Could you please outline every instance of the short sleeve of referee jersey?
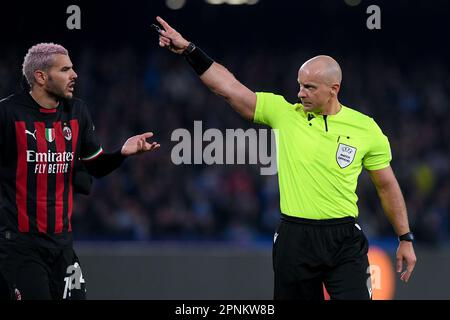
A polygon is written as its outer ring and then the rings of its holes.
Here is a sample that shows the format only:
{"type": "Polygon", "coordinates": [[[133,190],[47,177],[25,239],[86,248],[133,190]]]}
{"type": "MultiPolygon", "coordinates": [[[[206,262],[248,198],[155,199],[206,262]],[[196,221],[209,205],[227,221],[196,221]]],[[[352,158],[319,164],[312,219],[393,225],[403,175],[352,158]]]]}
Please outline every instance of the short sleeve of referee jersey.
{"type": "Polygon", "coordinates": [[[283,96],[271,93],[261,92],[257,92],[256,95],[257,96],[256,107],[253,121],[256,123],[265,124],[273,128],[278,128],[278,123],[279,125],[281,119],[292,106],[289,102],[287,102],[283,96]]]}
{"type": "Polygon", "coordinates": [[[379,170],[388,167],[392,159],[391,150],[388,138],[384,135],[382,131],[372,118],[372,134],[368,141],[370,141],[370,146],[369,150],[366,154],[363,159],[363,165],[365,169],[370,170],[379,170]]]}
{"type": "Polygon", "coordinates": [[[103,152],[98,136],[97,136],[93,122],[89,112],[85,104],[82,104],[81,109],[81,119],[82,123],[80,127],[82,128],[81,137],[80,155],[82,160],[86,161],[91,160],[95,158],[103,152]]]}

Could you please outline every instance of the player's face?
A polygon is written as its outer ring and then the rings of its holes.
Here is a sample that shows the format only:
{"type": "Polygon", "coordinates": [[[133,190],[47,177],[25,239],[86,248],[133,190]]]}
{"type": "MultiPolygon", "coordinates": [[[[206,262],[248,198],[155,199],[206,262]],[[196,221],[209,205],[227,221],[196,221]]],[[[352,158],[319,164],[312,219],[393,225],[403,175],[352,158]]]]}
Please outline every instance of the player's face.
{"type": "Polygon", "coordinates": [[[310,70],[302,68],[299,70],[298,77],[299,89],[298,96],[306,112],[319,112],[323,110],[325,106],[329,103],[332,97],[332,88],[324,82],[320,73],[313,70],[310,70]]]}
{"type": "Polygon", "coordinates": [[[73,65],[70,59],[67,55],[57,54],[54,58],[54,62],[53,66],[48,69],[47,73],[48,77],[44,87],[48,94],[57,98],[71,99],[73,96],[74,87],[77,75],[73,69],[73,65]]]}

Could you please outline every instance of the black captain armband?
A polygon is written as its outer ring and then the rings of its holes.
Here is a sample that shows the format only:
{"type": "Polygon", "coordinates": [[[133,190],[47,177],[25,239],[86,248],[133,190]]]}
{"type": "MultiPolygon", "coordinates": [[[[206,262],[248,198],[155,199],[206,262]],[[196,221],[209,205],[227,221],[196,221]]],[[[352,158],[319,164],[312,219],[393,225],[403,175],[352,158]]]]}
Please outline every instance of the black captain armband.
{"type": "Polygon", "coordinates": [[[191,41],[187,48],[182,52],[188,62],[192,67],[196,73],[200,76],[214,63],[214,60],[209,57],[206,53],[199,48],[194,45],[191,41]]]}

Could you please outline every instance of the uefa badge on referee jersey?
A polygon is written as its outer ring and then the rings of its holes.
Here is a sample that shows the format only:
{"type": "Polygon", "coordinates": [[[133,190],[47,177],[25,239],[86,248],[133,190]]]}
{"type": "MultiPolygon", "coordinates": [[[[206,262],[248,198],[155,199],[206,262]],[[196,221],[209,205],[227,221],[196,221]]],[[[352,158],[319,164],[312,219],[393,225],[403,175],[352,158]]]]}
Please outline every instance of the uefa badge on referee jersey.
{"type": "Polygon", "coordinates": [[[63,134],[65,139],[69,141],[72,139],[72,133],[70,128],[66,126],[63,129],[63,134]]]}
{"type": "Polygon", "coordinates": [[[353,161],[357,150],[356,148],[345,144],[339,143],[336,154],[336,160],[338,164],[341,168],[345,168],[349,166],[353,161]]]}

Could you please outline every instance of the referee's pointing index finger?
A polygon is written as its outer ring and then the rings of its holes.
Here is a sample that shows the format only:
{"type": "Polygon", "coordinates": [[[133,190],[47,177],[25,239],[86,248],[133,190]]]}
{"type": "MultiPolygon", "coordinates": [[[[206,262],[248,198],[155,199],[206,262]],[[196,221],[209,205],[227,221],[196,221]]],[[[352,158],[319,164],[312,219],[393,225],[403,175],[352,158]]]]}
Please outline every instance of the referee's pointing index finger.
{"type": "Polygon", "coordinates": [[[169,24],[164,20],[161,17],[157,16],[156,18],[158,22],[162,25],[165,30],[165,31],[169,31],[171,28],[169,24]]]}

